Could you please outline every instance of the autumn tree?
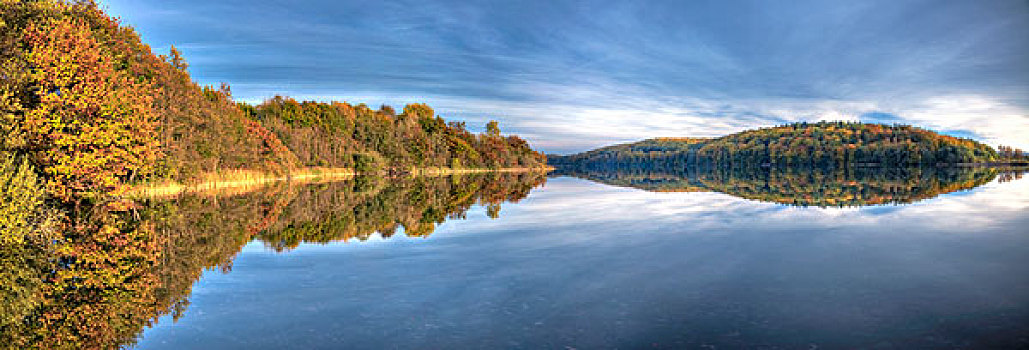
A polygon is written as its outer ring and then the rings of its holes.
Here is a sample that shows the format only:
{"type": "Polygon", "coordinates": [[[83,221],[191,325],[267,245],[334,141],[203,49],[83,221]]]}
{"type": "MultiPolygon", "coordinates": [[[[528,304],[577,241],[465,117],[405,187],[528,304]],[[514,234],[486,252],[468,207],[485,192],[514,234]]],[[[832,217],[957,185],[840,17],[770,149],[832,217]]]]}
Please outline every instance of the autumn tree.
{"type": "Polygon", "coordinates": [[[92,28],[80,18],[50,18],[28,24],[23,39],[28,48],[22,57],[30,69],[27,84],[33,95],[29,101],[22,101],[21,118],[17,118],[13,130],[26,136],[22,148],[46,176],[48,190],[57,199],[71,201],[81,196],[91,197],[115,190],[123,182],[135,176],[149,172],[160,154],[155,132],[157,121],[151,108],[154,89],[152,82],[138,78],[133,70],[141,69],[124,58],[116,56],[98,41],[92,28]]]}
{"type": "Polygon", "coordinates": [[[501,133],[498,122],[494,120],[490,120],[486,125],[486,133],[488,136],[495,137],[499,137],[501,133]]]}
{"type": "Polygon", "coordinates": [[[185,60],[181,52],[173,45],[171,45],[169,54],[170,58],[170,62],[175,69],[182,71],[187,71],[188,65],[185,60]]]}

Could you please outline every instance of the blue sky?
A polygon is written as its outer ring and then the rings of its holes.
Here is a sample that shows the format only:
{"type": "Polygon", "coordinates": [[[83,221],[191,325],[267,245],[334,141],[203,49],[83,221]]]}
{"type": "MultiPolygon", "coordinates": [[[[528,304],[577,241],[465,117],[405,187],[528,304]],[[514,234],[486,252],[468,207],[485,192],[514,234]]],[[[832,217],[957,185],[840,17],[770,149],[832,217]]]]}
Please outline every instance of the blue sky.
{"type": "Polygon", "coordinates": [[[230,83],[236,99],[254,102],[279,94],[314,100],[340,100],[371,105],[427,102],[447,119],[459,119],[479,127],[490,119],[500,120],[503,131],[517,133],[548,153],[576,152],[608,144],[658,136],[716,136],[751,128],[805,120],[860,120],[911,124],[1029,150],[1029,1],[649,1],[474,1],[442,0],[384,1],[100,0],[109,13],[136,28],[157,53],[166,53],[171,44],[185,52],[193,78],[204,84],[230,83]]]}

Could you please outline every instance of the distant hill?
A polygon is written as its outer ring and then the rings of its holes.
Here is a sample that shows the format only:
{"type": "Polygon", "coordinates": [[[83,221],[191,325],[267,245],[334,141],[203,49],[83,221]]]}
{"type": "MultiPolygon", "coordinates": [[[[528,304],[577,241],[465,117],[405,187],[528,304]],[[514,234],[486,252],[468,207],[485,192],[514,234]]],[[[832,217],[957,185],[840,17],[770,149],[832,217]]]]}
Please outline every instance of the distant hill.
{"type": "Polygon", "coordinates": [[[814,123],[801,123],[751,130],[716,138],[660,138],[610,146],[568,156],[548,156],[549,163],[554,166],[587,169],[624,168],[673,169],[689,166],[745,167],[754,166],[829,167],[851,165],[907,166],[914,165],[947,165],[995,162],[1001,160],[996,149],[974,140],[943,135],[933,131],[906,125],[889,125],[849,122],[818,122],[814,123]]]}

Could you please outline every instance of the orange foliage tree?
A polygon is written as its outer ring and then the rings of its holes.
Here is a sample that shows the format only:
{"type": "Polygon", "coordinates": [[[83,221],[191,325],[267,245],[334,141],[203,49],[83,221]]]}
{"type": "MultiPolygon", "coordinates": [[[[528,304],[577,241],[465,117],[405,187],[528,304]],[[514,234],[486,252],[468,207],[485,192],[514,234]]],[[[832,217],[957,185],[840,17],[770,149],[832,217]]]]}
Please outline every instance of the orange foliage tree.
{"type": "Polygon", "coordinates": [[[119,57],[110,49],[101,45],[94,36],[93,29],[80,19],[53,18],[29,24],[24,32],[24,43],[28,46],[24,58],[30,69],[28,79],[36,98],[16,126],[25,136],[27,152],[47,178],[47,189],[57,199],[70,201],[80,196],[87,197],[116,190],[124,180],[149,171],[159,155],[156,133],[156,119],[152,110],[153,83],[132,72],[131,62],[125,57],[119,57]]]}

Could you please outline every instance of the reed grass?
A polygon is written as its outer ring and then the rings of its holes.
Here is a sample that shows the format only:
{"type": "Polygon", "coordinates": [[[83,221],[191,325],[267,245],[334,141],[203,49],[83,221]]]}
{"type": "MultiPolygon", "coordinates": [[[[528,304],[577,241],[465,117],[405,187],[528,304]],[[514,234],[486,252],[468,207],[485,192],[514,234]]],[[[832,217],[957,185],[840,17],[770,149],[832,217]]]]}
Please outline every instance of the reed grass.
{"type": "Polygon", "coordinates": [[[357,174],[352,169],[346,168],[303,168],[284,175],[279,175],[247,170],[230,170],[200,175],[200,180],[192,184],[184,184],[172,181],[153,182],[131,187],[125,192],[125,196],[130,197],[156,198],[171,197],[184,193],[199,193],[223,195],[229,195],[245,193],[279,182],[308,183],[339,180],[351,178],[357,174]]]}
{"type": "MultiPolygon", "coordinates": [[[[205,174],[201,176],[198,182],[191,184],[184,184],[172,181],[153,182],[130,187],[124,193],[124,197],[135,198],[165,198],[172,197],[185,193],[198,193],[221,196],[248,193],[275,183],[285,182],[298,184],[302,184],[337,181],[350,179],[361,174],[349,168],[309,167],[295,170],[285,175],[271,174],[248,170],[229,170],[205,174]]],[[[515,172],[552,171],[554,167],[528,168],[524,167],[514,168],[457,168],[430,167],[410,169],[409,176],[443,176],[465,174],[499,172],[515,172]]]]}

